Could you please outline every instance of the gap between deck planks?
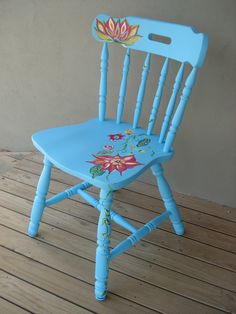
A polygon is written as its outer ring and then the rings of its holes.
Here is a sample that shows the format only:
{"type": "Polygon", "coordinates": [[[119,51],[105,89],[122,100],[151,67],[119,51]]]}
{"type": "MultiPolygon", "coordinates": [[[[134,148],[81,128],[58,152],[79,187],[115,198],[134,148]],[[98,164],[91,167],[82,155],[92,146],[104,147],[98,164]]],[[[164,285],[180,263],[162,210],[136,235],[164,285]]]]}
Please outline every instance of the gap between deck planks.
{"type": "MultiPolygon", "coordinates": [[[[235,265],[236,255],[205,244],[182,237],[178,237],[172,233],[162,230],[158,230],[158,237],[153,233],[149,236],[141,243],[149,243],[158,244],[158,246],[164,247],[176,252],[198,259],[216,266],[235,271],[235,265]]],[[[62,211],[67,215],[68,211],[75,217],[79,217],[82,213],[84,223],[88,225],[93,225],[96,229],[97,216],[94,216],[94,209],[90,206],[83,204],[83,206],[78,202],[70,200],[68,205],[61,203],[55,204],[52,208],[62,211]],[[91,217],[87,213],[92,210],[93,219],[92,221],[84,219],[86,217],[91,217]],[[71,205],[72,201],[74,206],[71,205]],[[79,207],[81,211],[78,211],[79,207]]],[[[8,178],[2,178],[0,181],[0,189],[17,195],[25,198],[29,200],[32,200],[36,189],[27,185],[20,183],[8,178]]],[[[7,174],[5,176],[16,176],[15,171],[7,174]]],[[[24,176],[32,179],[32,174],[25,174],[24,176]]],[[[120,228],[114,225],[114,230],[120,230],[120,228]]],[[[37,178],[35,175],[35,185],[37,178]]],[[[77,232],[77,228],[75,228],[75,232],[77,232]]],[[[122,234],[126,234],[123,230],[122,234]]]]}
{"type": "MultiPolygon", "coordinates": [[[[54,294],[78,306],[82,305],[84,308],[88,308],[93,312],[108,314],[113,313],[138,313],[140,314],[145,312],[150,313],[154,313],[154,311],[148,309],[126,299],[112,294],[109,295],[109,302],[105,303],[100,303],[96,302],[93,296],[93,287],[90,283],[80,280],[75,276],[66,273],[62,270],[58,270],[55,268],[59,265],[56,263],[50,266],[50,258],[49,261],[43,259],[38,261],[34,260],[35,257],[33,251],[38,248],[36,246],[30,254],[25,255],[19,252],[20,250],[16,252],[11,251],[11,249],[3,247],[0,248],[1,253],[4,258],[2,265],[6,271],[20,278],[20,277],[38,287],[40,287],[46,291],[54,294]]],[[[31,249],[32,245],[28,247],[31,249]]]]}
{"type": "MultiPolygon", "coordinates": [[[[213,215],[232,221],[236,222],[236,213],[235,208],[233,208],[210,201],[204,200],[197,197],[189,196],[177,192],[173,192],[174,197],[177,204],[186,208],[196,210],[204,213],[213,215]]],[[[138,179],[137,180],[125,188],[132,191],[136,191],[146,196],[150,196],[159,199],[161,199],[158,191],[156,185],[150,184],[138,179]]],[[[34,153],[26,154],[24,159],[34,161],[42,164],[43,158],[42,154],[33,152],[34,153]]],[[[20,155],[21,160],[23,155],[20,155]]],[[[11,154],[8,155],[11,156],[11,154]]]]}
{"type": "Polygon", "coordinates": [[[1,294],[4,298],[16,303],[20,306],[26,308],[34,313],[51,313],[66,314],[64,313],[79,314],[77,313],[85,314],[92,313],[89,311],[60,298],[55,295],[37,287],[31,284],[26,281],[16,277],[5,271],[0,270],[0,280],[1,284],[0,291],[1,294]]]}
{"type": "MultiPolygon", "coordinates": [[[[134,256],[158,265],[162,265],[166,268],[172,269],[181,273],[187,273],[188,276],[195,277],[203,281],[208,281],[216,285],[222,286],[229,290],[235,290],[234,279],[236,282],[236,274],[218,267],[207,264],[177,253],[172,252],[167,249],[159,247],[153,244],[146,245],[142,242],[132,251],[131,251],[134,256]]],[[[87,221],[82,220],[77,217],[66,214],[52,208],[48,208],[44,214],[43,219],[46,223],[66,231],[67,230],[75,235],[79,235],[81,237],[91,239],[94,235],[96,231],[96,223],[92,224],[87,221]]],[[[25,215],[29,215],[32,203],[32,202],[26,200],[21,197],[14,196],[11,194],[0,191],[0,204],[14,211],[17,211],[25,215]]],[[[116,243],[121,240],[123,236],[122,233],[114,231],[112,238],[116,243]]],[[[92,208],[84,206],[85,216],[87,211],[89,216],[89,212],[92,208]]],[[[70,205],[71,201],[67,203],[68,207],[72,207],[70,205]]],[[[77,208],[81,211],[82,211],[82,208],[77,208]]],[[[93,209],[93,213],[97,213],[93,209]]],[[[94,215],[96,221],[96,215],[94,215]]]]}
{"type": "MultiPolygon", "coordinates": [[[[155,211],[155,207],[159,207],[162,209],[164,209],[162,202],[158,197],[158,191],[156,186],[154,187],[151,185],[146,184],[136,181],[129,186],[115,193],[115,199],[122,199],[122,203],[123,202],[135,204],[143,208],[155,211]],[[144,193],[149,194],[147,193],[151,190],[150,196],[143,194],[144,193]],[[131,193],[123,193],[127,190],[131,191],[131,193]],[[156,203],[150,202],[152,200],[156,203]],[[140,193],[142,194],[140,197],[140,193]]],[[[236,237],[236,233],[235,228],[236,224],[224,218],[210,215],[204,212],[202,213],[192,209],[191,208],[181,207],[181,212],[183,217],[186,222],[200,226],[205,227],[210,230],[215,229],[215,231],[227,234],[236,237]]],[[[24,161],[16,165],[16,168],[30,172],[38,175],[42,168],[42,163],[38,160],[40,155],[30,155],[25,157],[28,162],[24,161]],[[40,163],[40,167],[36,165],[40,163]]],[[[53,180],[59,182],[71,185],[78,183],[78,179],[68,175],[54,168],[53,175],[53,180]]],[[[228,209],[228,212],[234,213],[233,209],[228,209]]],[[[97,189],[91,189],[95,191],[97,189]]],[[[218,213],[222,213],[222,209],[221,211],[218,213]]]]}
{"type": "MultiPolygon", "coordinates": [[[[195,224],[199,226],[205,227],[210,230],[214,230],[221,233],[226,234],[236,237],[235,224],[227,219],[230,215],[231,220],[233,220],[236,210],[220,205],[210,202],[197,199],[198,203],[201,202],[201,209],[204,209],[204,212],[202,213],[195,209],[193,211],[191,208],[181,207],[181,212],[184,219],[186,221],[192,225],[195,224]],[[205,213],[205,211],[211,212],[214,207],[212,206],[216,206],[217,212],[213,212],[219,214],[219,217],[213,216],[208,213],[205,213]],[[218,218],[222,216],[222,215],[227,217],[221,217],[224,219],[218,218]]],[[[150,199],[149,195],[153,198],[159,200],[158,196],[158,192],[157,187],[146,183],[143,183],[137,180],[133,183],[120,191],[121,192],[116,192],[116,198],[118,195],[118,199],[122,198],[122,201],[130,202],[134,203],[136,199],[138,200],[138,205],[143,207],[146,209],[148,204],[150,203],[150,199]],[[139,195],[142,194],[142,198],[139,197],[137,198],[137,193],[132,192],[137,191],[139,195]],[[126,190],[130,190],[132,193],[121,193],[126,190]]],[[[29,154],[25,156],[25,159],[29,161],[29,162],[21,164],[18,163],[19,169],[21,169],[38,174],[40,173],[42,165],[42,156],[34,153],[35,154],[29,154]],[[35,165],[35,162],[40,164],[40,168],[35,165]]],[[[63,182],[70,185],[78,183],[78,179],[68,175],[54,168],[53,176],[55,181],[63,182]]],[[[163,210],[162,202],[157,201],[155,205],[151,204],[151,207],[147,208],[150,210],[154,207],[160,206],[163,210]]],[[[179,198],[181,206],[181,201],[185,197],[177,192],[177,202],[179,198]]],[[[188,197],[184,200],[192,199],[192,197],[188,197]]],[[[11,153],[9,156],[10,157],[14,158],[11,153]]],[[[18,158],[22,158],[21,154],[18,158]]]]}
{"type": "MultiPolygon", "coordinates": [[[[85,282],[93,283],[93,274],[94,262],[78,255],[76,255],[55,246],[47,244],[37,239],[34,244],[30,238],[23,234],[14,235],[15,231],[2,226],[0,229],[0,239],[7,238],[3,246],[7,245],[13,251],[30,257],[43,263],[68,274],[85,282]]],[[[181,313],[189,313],[193,308],[196,313],[223,313],[219,309],[208,307],[200,303],[195,302],[182,296],[171,293],[169,291],[161,289],[157,287],[151,286],[132,277],[125,279],[121,272],[114,271],[111,268],[110,275],[110,289],[120,296],[124,296],[130,300],[138,303],[166,313],[175,313],[175,309],[181,309],[181,313]],[[171,299],[171,303],[167,302],[171,299]]],[[[7,268],[16,261],[13,259],[9,262],[5,259],[3,267],[7,268]]],[[[20,272],[19,268],[13,265],[12,269],[16,272],[20,272]]],[[[28,276],[28,272],[24,272],[20,275],[24,277],[28,276]]],[[[230,313],[231,310],[224,310],[224,312],[230,313]]],[[[40,275],[36,272],[35,277],[40,275]]],[[[90,250],[94,249],[90,245],[90,250]]],[[[31,276],[33,277],[33,272],[31,276]]]]}
{"type": "MultiPolygon", "coordinates": [[[[174,246],[174,250],[177,243],[178,251],[188,255],[190,254],[191,250],[192,242],[187,240],[195,240],[197,241],[196,245],[201,249],[201,244],[207,244],[211,246],[204,249],[209,253],[205,253],[206,257],[211,257],[212,263],[216,264],[217,258],[216,259],[217,251],[218,250],[214,250],[213,247],[220,248],[223,250],[227,250],[229,253],[228,256],[223,256],[228,258],[226,262],[228,264],[224,267],[228,267],[230,263],[230,257],[232,258],[232,262],[229,269],[235,270],[235,256],[230,253],[236,251],[236,243],[234,237],[225,235],[214,231],[190,225],[187,229],[186,236],[180,238],[176,237],[173,233],[168,236],[170,237],[169,242],[174,246]],[[185,251],[184,252],[181,246],[184,242],[186,244],[184,247],[185,251]]],[[[142,215],[138,221],[139,223],[150,217],[150,219],[154,217],[154,212],[153,212],[138,208],[132,208],[126,205],[124,206],[129,208],[122,212],[121,204],[113,203],[115,204],[114,208],[119,207],[120,213],[129,218],[132,218],[129,216],[130,212],[133,216],[142,213],[142,215]]],[[[16,170],[16,172],[10,173],[6,175],[8,178],[12,178],[24,183],[34,185],[36,184],[38,177],[30,173],[26,177],[25,172],[26,170],[16,170]],[[34,181],[32,182],[32,177],[34,181]]],[[[56,185],[51,187],[51,189],[55,194],[68,187],[67,185],[57,182],[56,181],[56,185]]],[[[167,223],[168,228],[162,229],[167,224],[162,224],[164,225],[160,228],[163,235],[164,236],[163,232],[170,231],[170,227],[167,223]]],[[[34,169],[34,172],[40,174],[40,166],[38,169],[34,169]]],[[[152,203],[150,205],[147,201],[147,206],[150,207],[156,205],[152,203]]],[[[218,251],[219,258],[222,253],[221,251],[218,251]]],[[[18,166],[18,169],[20,168],[23,166],[18,166]]],[[[159,231],[159,239],[161,238],[159,231]]],[[[56,205],[52,207],[57,207],[56,205]]]]}
{"type": "Polygon", "coordinates": [[[1,313],[4,314],[22,314],[33,313],[28,311],[27,310],[22,308],[15,304],[1,297],[0,298],[0,305],[1,313]]]}
{"type": "MultiPolygon", "coordinates": [[[[64,213],[59,212],[57,208],[57,211],[56,211],[52,209],[47,209],[55,212],[53,213],[55,214],[51,214],[51,220],[52,222],[54,218],[56,221],[55,226],[58,226],[58,222],[57,218],[58,214],[62,216],[61,217],[58,217],[62,219],[64,218],[64,219],[66,218],[62,215],[71,216],[64,213]],[[54,215],[56,216],[53,216],[54,215]]],[[[229,295],[225,294],[224,297],[224,303],[223,301],[224,310],[226,310],[228,312],[227,304],[224,304],[229,302],[230,303],[228,299],[227,301],[227,297],[232,300],[232,296],[234,297],[235,295],[229,295]]],[[[80,204],[81,203],[73,201],[70,200],[69,202],[68,200],[66,205],[64,202],[65,212],[67,211],[66,207],[68,207],[69,208],[72,203],[73,202],[74,206],[74,208],[80,204]]],[[[31,183],[29,184],[34,185],[35,185],[34,179],[32,184],[32,174],[30,174],[30,172],[25,171],[25,177],[30,177],[31,183]]],[[[80,222],[81,225],[87,225],[88,229],[92,226],[92,225],[87,222],[82,220],[80,222]],[[83,223],[81,222],[83,221],[83,223]]],[[[164,278],[169,274],[165,273],[166,269],[162,275],[161,285],[162,284],[163,286],[164,278]]],[[[135,258],[131,256],[133,255],[128,255],[128,254],[123,256],[126,258],[129,258],[126,256],[130,256],[128,257],[131,258],[131,262],[130,260],[127,264],[133,265],[132,264],[132,258],[135,258]]],[[[188,283],[185,278],[184,283],[185,287],[182,287],[188,289],[188,284],[190,284],[190,280],[189,283],[188,283]]],[[[123,265],[118,266],[118,268],[120,267],[122,272],[122,269],[125,267],[125,261],[124,259],[123,265]]],[[[70,229],[70,221],[69,219],[68,224],[66,227],[69,231],[70,229]]],[[[66,232],[58,228],[54,229],[57,230],[58,230],[57,235],[58,237],[58,232],[66,232]]],[[[199,286],[201,287],[197,287],[196,290],[202,290],[203,288],[203,286],[199,286]]],[[[4,196],[6,199],[6,194],[9,193],[11,193],[11,191],[7,191],[9,192],[4,192],[6,193],[5,196],[3,195],[3,199],[4,201],[4,196]]],[[[60,242],[55,245],[57,245],[63,247],[63,243],[61,243],[60,242]]],[[[213,297],[216,291],[214,291],[215,287],[211,293],[214,294],[209,297],[213,297]]],[[[205,265],[201,261],[200,264],[202,263],[201,267],[208,265],[205,262],[205,265]]],[[[201,302],[205,302],[203,297],[201,296],[200,295],[201,302]]],[[[70,234],[70,236],[74,237],[78,237],[78,236],[74,234],[70,234]]],[[[69,242],[67,247],[66,250],[70,250],[69,246],[70,244],[69,242]]],[[[177,257],[176,253],[172,252],[168,252],[171,256],[171,254],[175,254],[177,257]]],[[[227,273],[227,271],[222,269],[223,270],[219,269],[221,273],[222,271],[227,273]]],[[[33,198],[33,191],[30,191],[30,195],[31,197],[31,193],[33,198]]],[[[91,238],[91,234],[87,235],[86,234],[84,235],[91,238]]],[[[139,264],[141,268],[142,265],[142,260],[140,260],[141,262],[139,264]]],[[[129,270],[129,267],[127,271],[128,272],[132,270],[132,266],[129,270]]],[[[161,269],[158,269],[154,271],[157,272],[155,271],[161,272],[161,269]]],[[[179,278],[178,281],[180,281],[184,278],[183,275],[182,276],[183,278],[179,278]]],[[[23,179],[23,174],[19,177],[21,181],[22,177],[23,179]]],[[[95,232],[94,230],[93,239],[95,239],[95,232]]],[[[190,296],[186,296],[187,298],[192,297],[191,295],[192,291],[190,294],[190,296]]],[[[76,246],[76,241],[78,245],[78,240],[74,240],[76,246]]],[[[10,179],[8,183],[12,180],[13,183],[14,181],[14,179],[10,179]]],[[[86,208],[90,210],[90,207],[88,206],[87,205],[86,208]]],[[[151,245],[151,249],[153,248],[151,244],[147,244],[148,246],[151,245]]],[[[220,296],[221,295],[218,295],[216,299],[218,298],[219,300],[220,296]]],[[[26,195],[23,197],[26,197],[27,199],[27,192],[26,190],[26,195]]],[[[15,197],[17,196],[12,195],[11,198],[15,197]]],[[[159,236],[157,232],[156,234],[157,238],[159,236]]],[[[61,241],[63,242],[63,238],[61,236],[61,241]]],[[[195,292],[196,293],[193,288],[193,296],[195,292]]],[[[28,208],[31,204],[31,201],[29,205],[28,203],[28,208]]],[[[151,210],[147,210],[147,212],[151,212],[151,210]]],[[[94,216],[97,220],[97,216],[94,215],[93,218],[94,216]]],[[[145,255],[145,249],[143,255],[144,257],[145,255]]],[[[199,263],[199,261],[195,261],[195,263],[199,263]]],[[[15,174],[16,176],[16,173],[13,172],[13,176],[15,174]]],[[[49,238],[50,238],[50,233],[48,233],[49,238]]],[[[178,272],[176,272],[177,276],[179,275],[178,272]]],[[[170,272],[169,276],[171,276],[173,277],[170,272]]],[[[229,309],[232,305],[229,304],[229,309]]],[[[156,254],[156,250],[155,249],[154,254],[156,254]]],[[[176,289],[177,290],[179,289],[179,287],[178,286],[176,289]]],[[[14,194],[16,191],[13,191],[13,195],[14,194]]],[[[11,185],[9,185],[9,188],[11,188],[11,185]]],[[[14,220],[13,217],[11,220],[15,221],[14,220]]],[[[81,241],[82,238],[81,237],[79,241],[81,241]]],[[[233,286],[233,281],[232,284],[231,289],[233,286]]],[[[182,294],[182,290],[184,290],[185,289],[180,290],[182,294]]],[[[85,206],[86,205],[84,205],[82,204],[84,208],[85,206]]],[[[147,266],[146,264],[143,268],[147,266]]],[[[157,265],[153,265],[156,267],[157,267],[157,265]]],[[[165,269],[163,266],[161,267],[164,269],[165,269]]],[[[178,257],[181,258],[182,258],[182,256],[178,257]]],[[[9,200],[8,198],[8,202],[9,204],[9,200]]],[[[133,249],[136,250],[137,248],[133,249]]],[[[207,289],[208,287],[204,288],[207,289]]],[[[17,209],[18,208],[14,209],[17,210],[17,209]]],[[[59,209],[62,210],[62,208],[59,209]]],[[[136,209],[139,210],[139,209],[140,208],[136,209]]],[[[47,221],[47,219],[44,220],[47,221]]],[[[96,222],[92,223],[95,224],[95,223],[96,222]]],[[[51,241],[49,239],[47,240],[51,241]]],[[[96,243],[92,244],[95,245],[95,244],[96,243]]],[[[191,279],[190,276],[189,279],[191,279]]],[[[177,294],[178,292],[176,291],[176,292],[177,294]]],[[[212,302],[211,299],[210,302],[212,302]]],[[[18,198],[20,199],[19,196],[18,198]]],[[[125,206],[127,205],[126,203],[125,206]]],[[[95,211],[94,208],[93,210],[95,211]]],[[[74,233],[74,228],[73,231],[74,233]]],[[[150,254],[151,250],[149,253],[150,254]]],[[[186,256],[185,259],[187,258],[186,256]]],[[[149,264],[152,265],[154,264],[149,264]]],[[[212,267],[214,268],[213,265],[212,267]]],[[[193,269],[194,271],[194,266],[193,269]]],[[[171,286],[170,283],[169,285],[171,286]]],[[[213,303],[214,305],[214,300],[213,303]]],[[[37,171],[36,173],[38,173],[37,171]]],[[[56,183],[55,181],[54,183],[56,183]]],[[[68,219],[67,217],[66,219],[68,219]]],[[[64,225],[63,227],[65,227],[64,225]]],[[[82,236],[84,236],[83,234],[82,236]]],[[[58,238],[60,239],[60,237],[58,238]]],[[[88,241],[87,239],[86,241],[88,241]]],[[[91,256],[90,258],[92,258],[91,256]]],[[[138,258],[140,259],[140,257],[138,258]]],[[[174,265],[174,263],[172,264],[174,265]]],[[[159,265],[158,267],[160,267],[159,265]]],[[[172,267],[174,268],[174,266],[172,267]]],[[[168,271],[170,271],[169,269],[168,271]]],[[[40,167],[39,168],[40,170],[40,167]]],[[[73,182],[72,183],[73,185],[73,182]]],[[[64,186],[65,188],[65,185],[64,186]]],[[[25,201],[26,203],[26,200],[25,201]]],[[[50,218],[50,215],[49,216],[50,218]]],[[[140,218],[139,219],[140,221],[140,218]]],[[[18,223],[19,225],[19,222],[18,223]]],[[[59,226],[60,228],[60,225],[59,226]]],[[[95,228],[95,225],[94,226],[95,228]]],[[[117,233],[118,235],[118,232],[117,233]]],[[[118,238],[119,240],[119,237],[118,238]]],[[[88,244],[87,245],[88,247],[88,244]]],[[[78,248],[79,250],[79,247],[78,248]]],[[[95,251],[95,248],[94,249],[95,251]]],[[[160,251],[160,248],[159,249],[160,251]]],[[[191,270],[191,267],[190,268],[191,270]]],[[[199,270],[198,271],[199,273],[199,270]]],[[[212,278],[213,280],[213,277],[212,278]]],[[[158,279],[157,280],[158,282],[158,279]]],[[[167,285],[168,287],[168,284],[167,285]]]]}
{"type": "MultiPolygon", "coordinates": [[[[233,302],[236,301],[235,294],[218,287],[216,287],[174,272],[168,271],[162,268],[143,261],[128,255],[124,255],[124,257],[118,259],[111,264],[111,268],[130,276],[135,277],[145,282],[160,286],[161,287],[170,291],[177,292],[182,295],[189,298],[224,309],[233,308],[233,302]],[[143,272],[139,272],[141,268],[143,272]]],[[[52,245],[88,259],[94,262],[95,248],[96,250],[95,235],[95,229],[94,231],[93,240],[88,240],[77,236],[56,228],[51,231],[52,227],[43,223],[42,224],[42,236],[38,240],[52,245]],[[47,239],[44,238],[43,234],[46,234],[47,239]]],[[[3,225],[18,231],[25,233],[26,227],[28,222],[28,218],[1,208],[1,218],[3,225]]],[[[5,246],[5,242],[0,243],[5,246]]],[[[47,217],[44,218],[47,222],[47,217]]]]}

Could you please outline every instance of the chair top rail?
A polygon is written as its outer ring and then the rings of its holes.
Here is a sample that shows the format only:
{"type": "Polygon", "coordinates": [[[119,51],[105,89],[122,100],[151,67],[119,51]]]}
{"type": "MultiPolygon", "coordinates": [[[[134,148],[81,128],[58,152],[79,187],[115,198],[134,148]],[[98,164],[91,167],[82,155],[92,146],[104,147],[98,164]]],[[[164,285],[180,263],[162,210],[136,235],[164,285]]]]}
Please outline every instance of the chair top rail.
{"type": "Polygon", "coordinates": [[[114,18],[105,14],[101,14],[95,18],[92,24],[92,31],[95,39],[102,42],[112,42],[117,43],[127,48],[146,52],[176,60],[176,61],[189,63],[194,67],[201,67],[204,61],[208,44],[208,38],[206,34],[200,33],[193,27],[156,20],[147,19],[139,17],[134,17],[114,18]]]}

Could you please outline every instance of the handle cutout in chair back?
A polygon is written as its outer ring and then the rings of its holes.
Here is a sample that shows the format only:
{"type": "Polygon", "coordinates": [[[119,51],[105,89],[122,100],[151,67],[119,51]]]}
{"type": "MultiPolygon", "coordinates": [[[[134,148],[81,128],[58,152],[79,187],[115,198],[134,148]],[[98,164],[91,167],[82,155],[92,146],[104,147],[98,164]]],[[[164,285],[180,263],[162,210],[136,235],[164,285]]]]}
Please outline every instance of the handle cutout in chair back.
{"type": "Polygon", "coordinates": [[[159,42],[167,45],[171,44],[171,38],[169,37],[164,36],[157,34],[152,33],[148,35],[149,40],[159,42]]]}
{"type": "Polygon", "coordinates": [[[95,18],[92,24],[92,30],[94,38],[99,41],[103,42],[119,44],[127,48],[128,48],[154,54],[179,61],[189,63],[194,67],[199,67],[203,64],[205,57],[208,44],[208,39],[206,34],[197,32],[193,27],[189,26],[148,19],[137,17],[133,17],[115,18],[105,14],[101,14],[95,18]]]}

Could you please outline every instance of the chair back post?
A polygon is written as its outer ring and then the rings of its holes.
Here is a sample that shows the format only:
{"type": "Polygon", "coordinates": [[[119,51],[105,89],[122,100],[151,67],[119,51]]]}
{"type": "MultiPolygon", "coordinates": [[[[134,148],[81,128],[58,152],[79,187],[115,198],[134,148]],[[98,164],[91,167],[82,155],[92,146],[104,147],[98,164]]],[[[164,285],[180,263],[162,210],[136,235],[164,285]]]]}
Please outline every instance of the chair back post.
{"type": "Polygon", "coordinates": [[[145,52],[147,53],[142,72],[140,85],[138,91],[132,126],[135,130],[138,126],[142,109],[146,86],[150,67],[151,55],[157,55],[165,58],[154,99],[147,129],[147,136],[152,134],[161,100],[162,95],[167,77],[169,63],[172,60],[182,63],[176,76],[172,91],[162,124],[159,138],[159,142],[164,144],[163,151],[167,152],[171,151],[176,134],[182,120],[187,102],[196,79],[197,69],[202,66],[206,55],[208,44],[208,38],[206,34],[200,33],[194,28],[190,26],[177,24],[131,16],[122,18],[115,18],[105,14],[101,14],[94,19],[92,26],[92,32],[95,39],[103,43],[101,62],[101,76],[99,92],[99,121],[105,120],[107,87],[108,53],[108,43],[122,46],[127,49],[123,65],[122,77],[119,94],[116,120],[117,124],[121,123],[124,107],[127,85],[128,74],[130,65],[130,54],[131,50],[145,52]],[[180,90],[183,78],[186,62],[192,66],[192,70],[187,79],[178,105],[176,105],[176,100],[180,90]]]}
{"type": "Polygon", "coordinates": [[[138,125],[141,113],[142,107],[145,91],[148,75],[150,68],[151,53],[147,53],[144,63],[143,68],[141,79],[141,81],[138,92],[135,110],[134,112],[133,127],[134,129],[138,127],[138,125]]]}
{"type": "Polygon", "coordinates": [[[170,121],[171,117],[173,113],[176,101],[177,96],[180,89],[183,78],[184,73],[185,63],[182,63],[176,76],[175,81],[173,87],[172,93],[168,104],[167,107],[164,119],[162,125],[159,138],[159,143],[163,143],[165,137],[170,121]]]}
{"type": "Polygon", "coordinates": [[[157,89],[156,94],[154,98],[152,109],[149,120],[147,135],[151,135],[153,128],[155,124],[157,113],[158,110],[160,105],[162,94],[164,86],[168,72],[169,63],[169,59],[167,58],[166,58],[163,65],[160,75],[157,89]]]}
{"type": "Polygon", "coordinates": [[[181,94],[179,105],[178,105],[170,126],[166,139],[163,150],[164,152],[168,152],[171,150],[173,142],[175,138],[177,130],[179,127],[183,118],[183,117],[187,103],[193,87],[196,81],[197,67],[193,67],[185,82],[185,87],[183,88],[182,95],[181,94]]]}
{"type": "Polygon", "coordinates": [[[99,121],[103,121],[105,120],[106,108],[107,85],[107,80],[108,62],[109,54],[108,50],[108,46],[107,42],[104,42],[101,55],[100,74],[100,78],[99,97],[99,121]]]}
{"type": "Polygon", "coordinates": [[[130,50],[128,47],[124,60],[123,69],[123,73],[120,87],[119,98],[117,108],[117,124],[121,123],[123,112],[125,99],[127,86],[127,81],[129,69],[130,61],[130,50]]]}

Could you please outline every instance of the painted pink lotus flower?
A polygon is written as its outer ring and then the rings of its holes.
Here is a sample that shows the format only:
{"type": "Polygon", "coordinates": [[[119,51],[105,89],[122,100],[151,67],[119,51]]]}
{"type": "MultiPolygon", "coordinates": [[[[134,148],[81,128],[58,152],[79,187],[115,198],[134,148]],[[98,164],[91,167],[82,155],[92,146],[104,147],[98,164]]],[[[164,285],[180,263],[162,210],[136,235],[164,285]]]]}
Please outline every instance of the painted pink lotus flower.
{"type": "Polygon", "coordinates": [[[103,148],[108,150],[112,150],[114,147],[115,146],[109,145],[104,145],[103,148]]]}
{"type": "Polygon", "coordinates": [[[100,165],[105,172],[106,169],[110,173],[115,170],[119,172],[122,176],[122,173],[127,169],[135,167],[142,164],[136,161],[136,159],[134,155],[121,156],[118,154],[115,156],[104,155],[102,156],[96,155],[92,155],[97,159],[88,162],[92,163],[96,165],[100,165]]]}
{"type": "Polygon", "coordinates": [[[96,21],[96,29],[97,36],[101,39],[105,41],[111,42],[115,42],[126,45],[131,45],[141,38],[141,37],[138,33],[139,25],[130,25],[126,19],[121,20],[119,19],[118,18],[116,22],[111,16],[107,21],[102,21],[98,19],[96,21]]]}
{"type": "Polygon", "coordinates": [[[115,134],[110,134],[108,135],[110,139],[110,140],[115,141],[120,140],[124,138],[124,135],[119,133],[115,134]]]}

